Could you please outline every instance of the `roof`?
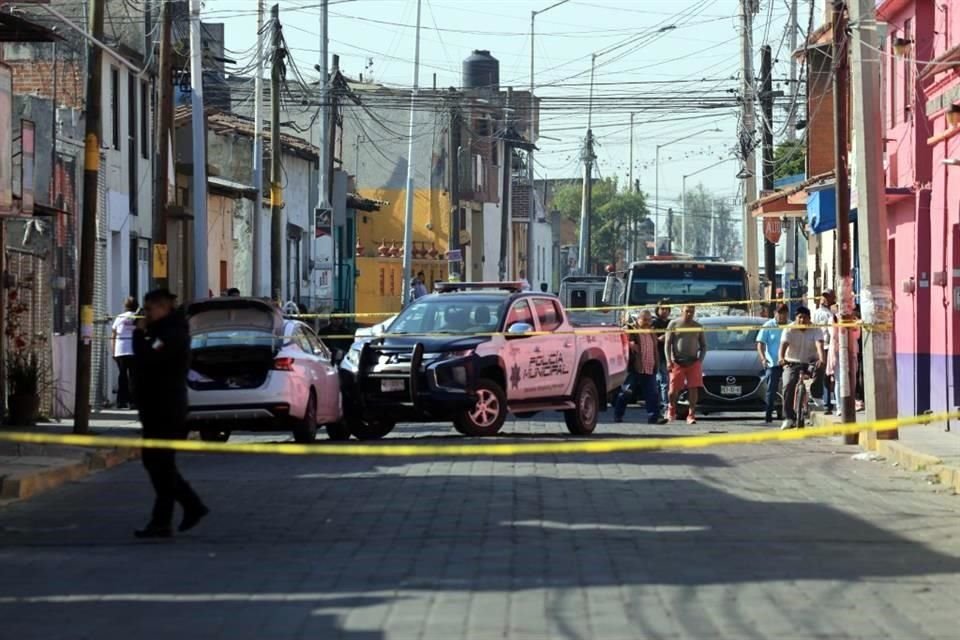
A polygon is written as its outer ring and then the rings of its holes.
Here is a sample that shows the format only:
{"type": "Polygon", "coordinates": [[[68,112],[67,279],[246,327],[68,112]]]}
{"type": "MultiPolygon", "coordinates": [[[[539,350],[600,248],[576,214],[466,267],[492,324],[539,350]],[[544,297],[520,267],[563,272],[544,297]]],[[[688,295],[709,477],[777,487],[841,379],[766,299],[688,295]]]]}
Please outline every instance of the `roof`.
{"type": "Polygon", "coordinates": [[[354,193],[348,193],[346,207],[357,210],[370,212],[379,211],[382,207],[390,205],[388,201],[378,200],[364,197],[354,193]]]}
{"type": "Polygon", "coordinates": [[[51,29],[43,25],[29,20],[19,15],[11,13],[0,11],[0,42],[19,42],[23,43],[36,42],[54,42],[63,39],[51,29]]]}
{"type": "Polygon", "coordinates": [[[217,176],[208,176],[208,184],[212,191],[219,190],[234,195],[242,197],[254,197],[256,193],[256,187],[233,181],[217,176]]]}
{"type": "MultiPolygon", "coordinates": [[[[774,212],[772,206],[770,211],[764,211],[764,207],[785,200],[794,195],[804,191],[813,186],[821,184],[834,179],[834,171],[829,171],[809,178],[799,183],[764,196],[748,204],[750,209],[757,217],[766,213],[781,213],[793,209],[787,208],[781,208],[774,212]]],[[[795,205],[805,212],[805,202],[802,207],[795,205]]]]}
{"type": "MultiPolygon", "coordinates": [[[[226,133],[232,133],[250,138],[254,138],[254,119],[215,109],[206,109],[206,115],[208,131],[219,134],[226,133]]],[[[319,148],[300,138],[289,134],[281,133],[281,140],[284,150],[308,159],[315,160],[319,159],[319,148]]],[[[175,113],[175,125],[179,127],[188,124],[192,119],[192,109],[188,106],[179,106],[175,113]]],[[[272,139],[272,133],[268,130],[263,130],[264,144],[269,144],[272,139]]]]}

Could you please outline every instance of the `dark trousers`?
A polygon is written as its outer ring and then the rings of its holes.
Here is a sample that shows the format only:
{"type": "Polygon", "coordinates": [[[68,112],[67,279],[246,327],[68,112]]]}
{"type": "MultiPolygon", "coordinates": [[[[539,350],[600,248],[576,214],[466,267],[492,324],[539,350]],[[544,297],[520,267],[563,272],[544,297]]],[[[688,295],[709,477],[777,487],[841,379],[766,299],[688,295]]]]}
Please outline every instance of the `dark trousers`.
{"type": "Polygon", "coordinates": [[[794,403],[797,386],[800,382],[800,374],[807,365],[800,363],[788,363],[784,366],[783,373],[783,399],[784,411],[786,418],[792,421],[796,421],[797,417],[794,403]]]}
{"type": "Polygon", "coordinates": [[[119,370],[117,392],[117,402],[116,404],[118,408],[125,408],[133,405],[133,399],[132,374],[133,356],[120,356],[114,358],[119,370]]]}
{"type": "Polygon", "coordinates": [[[622,419],[631,396],[637,395],[643,398],[649,418],[654,419],[659,417],[660,408],[659,393],[656,374],[642,374],[634,372],[630,372],[625,382],[621,388],[614,402],[614,414],[616,419],[622,419]]]}
{"type": "Polygon", "coordinates": [[[766,367],[765,374],[766,391],[765,402],[765,409],[766,417],[771,418],[776,409],[776,400],[780,387],[781,380],[783,373],[782,366],[766,367]]]}
{"type": "MultiPolygon", "coordinates": [[[[175,503],[179,502],[185,511],[195,511],[204,507],[202,501],[180,474],[176,465],[176,454],[175,450],[147,448],[142,451],[142,461],[154,489],[155,499],[150,524],[159,527],[168,527],[172,525],[175,503]]],[[[181,417],[178,422],[174,419],[168,420],[164,425],[161,419],[145,421],[143,437],[149,439],[163,439],[178,440],[186,438],[187,432],[181,417]]]]}

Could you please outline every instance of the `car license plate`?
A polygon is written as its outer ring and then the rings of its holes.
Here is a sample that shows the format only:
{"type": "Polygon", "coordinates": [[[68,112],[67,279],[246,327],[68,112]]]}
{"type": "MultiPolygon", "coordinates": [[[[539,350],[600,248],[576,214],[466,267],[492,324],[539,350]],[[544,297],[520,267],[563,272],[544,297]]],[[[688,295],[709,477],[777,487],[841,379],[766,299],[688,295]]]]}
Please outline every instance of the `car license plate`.
{"type": "Polygon", "coordinates": [[[739,385],[721,385],[721,395],[741,395],[742,391],[742,387],[739,385]]]}
{"type": "Polygon", "coordinates": [[[404,391],[405,387],[405,380],[396,380],[386,379],[381,381],[381,390],[384,392],[397,392],[404,391]]]}

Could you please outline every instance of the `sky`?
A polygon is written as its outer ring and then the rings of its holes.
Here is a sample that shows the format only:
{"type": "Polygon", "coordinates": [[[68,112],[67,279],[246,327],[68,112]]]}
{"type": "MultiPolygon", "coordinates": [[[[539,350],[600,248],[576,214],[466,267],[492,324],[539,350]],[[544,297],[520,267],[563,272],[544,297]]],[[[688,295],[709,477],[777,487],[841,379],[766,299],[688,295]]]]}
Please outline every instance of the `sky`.
{"type": "MultiPolygon", "coordinates": [[[[579,154],[587,124],[592,55],[596,55],[592,123],[597,142],[597,174],[626,182],[630,153],[630,112],[634,112],[634,174],[653,205],[656,188],[654,164],[656,146],[661,144],[659,194],[661,209],[678,201],[684,174],[688,189],[700,183],[719,197],[737,197],[739,162],[730,159],[737,140],[738,110],[734,107],[740,88],[740,0],[570,0],[536,17],[535,56],[537,95],[544,97],[536,177],[563,178],[583,175],[579,154]]],[[[444,87],[461,86],[461,62],[475,49],[488,49],[500,62],[500,86],[530,88],[530,12],[546,9],[557,0],[422,0],[420,85],[444,87]]],[[[410,87],[413,82],[417,0],[330,0],[330,53],[339,55],[344,73],[393,86],[410,87]]],[[[318,77],[313,66],[319,62],[319,0],[280,0],[279,5],[284,34],[299,69],[309,81],[318,77]]],[[[228,53],[242,70],[252,60],[256,41],[256,0],[204,0],[203,20],[226,23],[228,53]]],[[[769,43],[775,56],[774,89],[790,95],[787,30],[790,0],[760,0],[754,31],[754,48],[769,43]]],[[[811,19],[815,28],[823,20],[820,0],[812,10],[810,0],[798,0],[800,43],[811,19]]],[[[787,109],[778,108],[774,115],[774,130],[782,133],[787,109]]],[[[754,60],[759,75],[759,53],[754,60]]]]}

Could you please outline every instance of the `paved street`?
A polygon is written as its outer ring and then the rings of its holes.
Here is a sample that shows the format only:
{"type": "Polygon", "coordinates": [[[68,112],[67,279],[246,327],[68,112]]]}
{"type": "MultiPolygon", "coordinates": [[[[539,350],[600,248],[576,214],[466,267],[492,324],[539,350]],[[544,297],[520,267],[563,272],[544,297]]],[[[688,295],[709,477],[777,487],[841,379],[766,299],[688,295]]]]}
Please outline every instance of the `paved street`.
{"type": "MultiPolygon", "coordinates": [[[[180,466],[215,511],[203,525],[171,542],[135,542],[130,531],[144,522],[151,493],[140,465],[128,464],[0,510],[0,638],[344,638],[349,640],[451,638],[941,638],[954,636],[960,595],[960,500],[927,483],[923,474],[902,472],[886,463],[851,460],[859,449],[825,441],[617,455],[472,460],[185,456],[180,466]]],[[[597,437],[758,429],[757,421],[702,421],[694,428],[601,424],[597,437]]],[[[564,434],[562,423],[537,421],[508,423],[504,433],[518,442],[564,434]]],[[[445,427],[399,427],[390,440],[457,441],[445,427]]]]}

